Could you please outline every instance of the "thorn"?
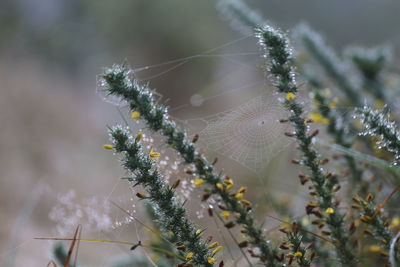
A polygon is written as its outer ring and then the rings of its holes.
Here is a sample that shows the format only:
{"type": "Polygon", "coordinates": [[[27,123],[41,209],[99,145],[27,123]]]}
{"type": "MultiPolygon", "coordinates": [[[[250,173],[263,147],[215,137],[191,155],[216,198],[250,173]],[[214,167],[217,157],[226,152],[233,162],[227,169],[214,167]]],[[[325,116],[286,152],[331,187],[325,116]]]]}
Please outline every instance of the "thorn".
{"type": "Polygon", "coordinates": [[[299,175],[300,183],[303,185],[309,181],[308,177],[304,175],[301,174],[299,175]]]}
{"type": "Polygon", "coordinates": [[[199,135],[197,134],[195,134],[192,140],[192,143],[196,143],[198,141],[199,137],[199,135]]]}
{"type": "Polygon", "coordinates": [[[212,208],[208,208],[208,214],[211,218],[213,215],[213,209],[212,208]]]}
{"type": "Polygon", "coordinates": [[[136,244],[130,248],[131,251],[135,250],[138,246],[141,246],[141,241],[139,240],[137,244],[136,244]]]}
{"type": "Polygon", "coordinates": [[[141,199],[146,199],[147,197],[147,196],[143,194],[138,192],[137,194],[136,192],[136,196],[141,199]]]}
{"type": "Polygon", "coordinates": [[[243,241],[241,242],[237,245],[241,248],[247,247],[248,245],[248,241],[243,241]]]}
{"type": "Polygon", "coordinates": [[[317,129],[313,131],[310,135],[311,139],[312,138],[318,135],[319,131],[318,129],[317,129]]]}
{"type": "Polygon", "coordinates": [[[325,158],[321,161],[321,165],[324,165],[328,163],[329,161],[329,159],[327,158],[325,158]]]}
{"type": "Polygon", "coordinates": [[[172,184],[172,189],[176,189],[180,184],[180,179],[177,179],[173,185],[172,184]]]}
{"type": "Polygon", "coordinates": [[[294,164],[296,165],[300,164],[300,161],[296,159],[292,159],[291,161],[293,165],[294,164]]]}
{"type": "Polygon", "coordinates": [[[229,229],[234,227],[235,225],[236,224],[232,221],[227,223],[224,225],[224,226],[229,229]]]}
{"type": "Polygon", "coordinates": [[[179,250],[184,251],[186,248],[186,246],[182,245],[176,247],[178,251],[179,250]]]}

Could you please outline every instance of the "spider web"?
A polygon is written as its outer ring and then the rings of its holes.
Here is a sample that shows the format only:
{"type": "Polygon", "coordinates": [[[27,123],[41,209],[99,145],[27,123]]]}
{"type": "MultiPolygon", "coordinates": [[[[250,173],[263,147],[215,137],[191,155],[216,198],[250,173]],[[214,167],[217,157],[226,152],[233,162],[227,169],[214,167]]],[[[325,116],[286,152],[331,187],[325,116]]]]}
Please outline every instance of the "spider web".
{"type": "MultiPolygon", "coordinates": [[[[184,108],[199,108],[203,110],[206,102],[213,100],[219,101],[230,94],[241,92],[243,97],[255,94],[249,91],[250,88],[262,89],[263,93],[244,103],[243,99],[239,99],[237,107],[202,117],[183,119],[176,119],[184,124],[189,131],[199,133],[201,146],[220,155],[231,159],[258,175],[263,174],[272,158],[294,141],[283,134],[291,129],[290,125],[280,123],[279,119],[286,118],[286,113],[273,89],[265,90],[264,77],[260,77],[261,69],[257,68],[254,61],[259,59],[259,53],[250,52],[228,53],[217,54],[213,51],[230,46],[238,42],[248,39],[248,36],[230,42],[196,55],[138,68],[133,69],[129,72],[132,77],[141,72],[162,67],[166,69],[139,80],[148,82],[176,70],[191,61],[203,58],[219,58],[231,65],[235,63],[233,68],[228,67],[229,71],[219,76],[214,85],[224,89],[213,89],[211,93],[200,90],[193,95],[188,103],[170,109],[171,111],[181,113],[184,108]],[[254,73],[247,77],[248,81],[244,85],[234,88],[227,86],[225,82],[238,81],[234,84],[242,82],[241,77],[237,77],[240,71],[254,73]],[[195,123],[200,121],[205,126],[201,129],[196,129],[195,123]],[[243,60],[238,60],[238,56],[243,60]]],[[[119,107],[126,107],[126,102],[118,98],[104,94],[104,85],[99,79],[98,84],[98,93],[107,101],[119,107]]],[[[162,99],[162,95],[157,94],[158,102],[162,99]]]]}
{"type": "Polygon", "coordinates": [[[206,125],[199,133],[201,146],[214,151],[223,156],[228,157],[258,174],[265,170],[268,165],[269,161],[292,142],[283,133],[291,129],[290,125],[284,123],[280,123],[279,120],[285,117],[285,111],[274,93],[268,91],[234,108],[205,117],[187,120],[184,123],[190,126],[196,121],[200,121],[206,125]]]}
{"type": "MultiPolygon", "coordinates": [[[[196,132],[200,135],[199,146],[239,163],[242,167],[250,170],[259,176],[268,167],[268,163],[282,150],[292,143],[293,139],[285,136],[284,132],[292,130],[291,125],[279,123],[279,119],[286,118],[287,114],[274,91],[265,89],[263,71],[256,66],[260,59],[259,52],[253,50],[247,51],[225,51],[230,47],[243,41],[253,42],[249,35],[221,45],[196,55],[132,69],[130,74],[143,83],[150,82],[185,67],[190,68],[189,64],[201,60],[217,60],[225,65],[218,70],[210,86],[199,85],[207,90],[197,90],[189,101],[180,106],[173,106],[169,109],[178,117],[184,114],[190,114],[187,119],[178,119],[190,133],[196,132]],[[224,107],[210,112],[207,107],[212,102],[239,103],[233,108],[224,107]],[[199,129],[197,125],[198,121],[204,126],[199,129]],[[193,110],[201,113],[193,116],[193,110]],[[212,114],[204,116],[205,112],[212,114]],[[230,101],[225,100],[230,97],[230,101]],[[223,49],[223,52],[217,51],[223,49]]],[[[107,232],[93,227],[99,238],[104,238],[116,240],[125,240],[129,237],[133,240],[141,240],[147,237],[139,220],[143,214],[142,206],[134,196],[138,189],[133,189],[126,185],[126,181],[118,181],[104,201],[109,204],[111,223],[107,232]],[[130,227],[134,225],[134,234],[130,227]]],[[[171,153],[167,156],[169,149],[160,145],[158,139],[154,144],[152,138],[145,137],[143,141],[148,145],[156,147],[162,156],[158,162],[160,170],[165,176],[165,180],[171,184],[177,179],[181,179],[181,184],[177,193],[181,200],[199,199],[201,192],[195,188],[192,181],[177,171],[182,168],[180,159],[175,158],[175,154],[171,153]],[[191,196],[198,193],[198,197],[191,196]]],[[[100,79],[98,84],[97,91],[104,100],[122,108],[125,114],[128,109],[126,102],[107,94],[100,79]]],[[[133,131],[144,130],[146,137],[148,133],[145,126],[137,122],[128,121],[133,131]]],[[[201,206],[195,211],[197,219],[202,219],[206,213],[208,206],[201,206]]],[[[162,95],[157,95],[157,102],[165,102],[162,95]]]]}

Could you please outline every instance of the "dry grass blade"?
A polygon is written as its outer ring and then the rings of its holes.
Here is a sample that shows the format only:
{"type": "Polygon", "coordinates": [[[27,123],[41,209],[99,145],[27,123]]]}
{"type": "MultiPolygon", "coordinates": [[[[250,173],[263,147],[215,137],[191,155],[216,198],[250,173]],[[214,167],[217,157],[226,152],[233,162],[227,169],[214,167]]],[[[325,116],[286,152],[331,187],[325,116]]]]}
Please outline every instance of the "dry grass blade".
{"type": "Polygon", "coordinates": [[[377,209],[377,210],[381,210],[386,204],[394,195],[396,192],[400,190],[400,185],[398,185],[382,202],[376,205],[377,209]]]}
{"type": "Polygon", "coordinates": [[[82,226],[80,225],[79,224],[75,231],[74,236],[72,240],[71,244],[68,251],[66,260],[64,264],[64,267],[68,267],[70,263],[71,259],[75,246],[76,245],[77,247],[75,255],[74,264],[75,267],[78,253],[80,239],[82,230],[82,226]]]}
{"type": "Polygon", "coordinates": [[[142,246],[141,247],[150,249],[154,251],[160,252],[166,254],[173,255],[173,256],[182,260],[185,261],[185,258],[180,255],[179,255],[172,251],[167,250],[162,248],[144,244],[139,241],[139,243],[128,242],[120,241],[108,240],[92,239],[76,238],[78,237],[72,238],[45,238],[41,237],[39,238],[35,238],[33,239],[40,240],[44,240],[65,241],[77,241],[94,242],[107,243],[114,244],[129,245],[132,247],[142,246]]]}

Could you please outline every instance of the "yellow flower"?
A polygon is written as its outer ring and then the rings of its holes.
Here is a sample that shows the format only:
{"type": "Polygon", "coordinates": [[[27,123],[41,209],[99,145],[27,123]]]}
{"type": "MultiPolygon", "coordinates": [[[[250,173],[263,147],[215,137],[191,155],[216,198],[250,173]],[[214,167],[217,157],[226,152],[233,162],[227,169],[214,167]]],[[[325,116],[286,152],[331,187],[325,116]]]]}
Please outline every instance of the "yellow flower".
{"type": "Polygon", "coordinates": [[[194,254],[193,252],[190,252],[186,255],[185,260],[187,261],[193,258],[194,254]]]}
{"type": "Polygon", "coordinates": [[[303,256],[302,252],[298,251],[294,253],[293,256],[296,257],[302,257],[303,256]]]}
{"type": "Polygon", "coordinates": [[[196,186],[200,186],[205,183],[205,180],[196,178],[195,180],[194,178],[194,185],[196,186]]]}
{"type": "Polygon", "coordinates": [[[333,208],[327,208],[325,211],[326,214],[333,214],[335,212],[333,208]]]}
{"type": "Polygon", "coordinates": [[[329,122],[330,121],[326,118],[322,116],[323,115],[317,112],[310,112],[309,117],[313,122],[321,124],[328,124],[329,122]]]}
{"type": "Polygon", "coordinates": [[[113,149],[113,146],[110,144],[105,144],[104,143],[103,148],[109,150],[113,149]]]}
{"type": "Polygon", "coordinates": [[[208,257],[207,261],[209,262],[207,263],[213,264],[217,261],[213,258],[212,257],[208,257]]]}
{"type": "Polygon", "coordinates": [[[140,118],[140,113],[136,111],[132,112],[131,115],[132,119],[137,120],[141,119],[140,118]]]}
{"type": "Polygon", "coordinates": [[[241,216],[241,214],[239,213],[235,213],[235,217],[238,218],[242,217],[241,216]]]}
{"type": "Polygon", "coordinates": [[[226,221],[230,216],[230,212],[228,211],[222,211],[220,214],[220,216],[224,218],[226,221]]]}
{"type": "Polygon", "coordinates": [[[297,96],[293,93],[289,92],[290,93],[287,93],[285,98],[289,101],[291,101],[295,99],[296,97],[297,96]]]}
{"type": "Polygon", "coordinates": [[[218,253],[218,252],[222,250],[222,246],[219,246],[217,247],[213,250],[212,255],[214,255],[218,253]]]}
{"type": "Polygon", "coordinates": [[[228,184],[226,187],[227,191],[228,190],[232,189],[234,185],[232,184],[228,184]]]}
{"type": "Polygon", "coordinates": [[[153,159],[157,158],[161,156],[161,154],[157,152],[156,153],[152,147],[150,150],[149,156],[153,159]]]}

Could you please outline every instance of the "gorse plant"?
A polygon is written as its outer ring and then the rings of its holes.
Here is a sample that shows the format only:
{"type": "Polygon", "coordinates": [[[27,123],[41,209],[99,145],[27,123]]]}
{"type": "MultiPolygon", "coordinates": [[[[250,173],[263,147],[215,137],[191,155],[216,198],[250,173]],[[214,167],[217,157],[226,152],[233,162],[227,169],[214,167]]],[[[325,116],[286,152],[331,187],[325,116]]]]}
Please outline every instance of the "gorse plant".
{"type": "Polygon", "coordinates": [[[123,98],[128,102],[132,111],[140,113],[143,119],[152,131],[159,131],[167,138],[165,142],[177,151],[187,164],[193,164],[195,168],[194,172],[199,176],[195,182],[198,186],[206,183],[209,185],[203,198],[205,199],[213,194],[218,196],[221,203],[221,207],[226,218],[232,214],[236,223],[243,225],[245,234],[249,237],[249,242],[260,249],[261,259],[271,265],[276,261],[276,254],[275,249],[271,248],[267,239],[263,235],[262,229],[258,226],[256,226],[251,212],[252,204],[247,200],[243,198],[246,188],[239,188],[236,193],[232,193],[233,183],[231,178],[215,171],[213,166],[206,158],[206,157],[196,150],[194,143],[197,140],[189,140],[185,132],[179,129],[177,125],[169,118],[166,108],[156,104],[152,93],[146,86],[142,86],[137,81],[129,79],[129,71],[123,66],[117,65],[106,71],[102,77],[105,88],[109,93],[123,98]]]}
{"type": "Polygon", "coordinates": [[[185,209],[175,199],[174,192],[174,188],[168,187],[163,180],[161,175],[154,168],[152,159],[159,156],[159,152],[150,151],[149,155],[144,154],[140,145],[141,133],[139,133],[135,139],[129,134],[128,130],[121,127],[115,127],[110,129],[110,133],[115,151],[124,155],[122,160],[125,168],[130,171],[133,175],[132,181],[137,185],[143,185],[149,195],[137,193],[137,196],[142,199],[149,199],[158,214],[160,224],[164,231],[170,231],[176,236],[175,241],[176,245],[183,246],[187,249],[186,260],[191,260],[194,264],[207,266],[214,262],[214,260],[205,242],[201,240],[201,230],[196,231],[191,222],[187,219],[185,209]]]}
{"type": "Polygon", "coordinates": [[[275,85],[280,93],[284,94],[283,104],[290,112],[289,121],[294,125],[295,133],[285,133],[290,137],[296,137],[303,156],[301,163],[309,168],[311,174],[309,178],[312,182],[311,193],[317,198],[317,203],[312,203],[308,204],[308,213],[313,214],[320,218],[328,225],[331,232],[332,239],[337,249],[341,262],[345,265],[355,264],[355,258],[350,249],[348,236],[344,228],[344,216],[337,211],[339,202],[335,201],[334,197],[336,190],[339,185],[337,178],[332,173],[325,171],[322,167],[322,159],[312,144],[312,140],[318,133],[317,129],[310,133],[307,124],[302,105],[296,99],[296,95],[298,90],[294,72],[291,53],[288,42],[282,33],[269,26],[265,26],[258,29],[258,37],[268,59],[267,71],[273,74],[276,80],[275,85]]]}
{"type": "MultiPolygon", "coordinates": [[[[193,184],[203,190],[200,201],[214,204],[209,206],[209,215],[223,218],[224,226],[228,230],[239,228],[245,240],[236,244],[246,256],[240,265],[292,266],[398,266],[400,217],[395,203],[399,182],[400,133],[397,127],[398,122],[396,102],[393,97],[398,95],[396,77],[389,69],[389,58],[391,54],[387,48],[368,49],[353,47],[340,56],[326,45],[322,37],[308,26],[302,25],[294,29],[293,40],[300,45],[296,54],[289,40],[289,34],[268,24],[263,17],[240,0],[218,0],[219,10],[232,22],[233,27],[245,33],[254,32],[260,46],[265,75],[271,82],[286,113],[282,113],[281,123],[291,124],[293,130],[281,134],[297,141],[298,155],[289,162],[302,171],[299,175],[299,183],[306,188],[309,195],[302,211],[293,211],[297,214],[305,211],[306,215],[291,219],[275,219],[284,224],[280,227],[281,236],[271,235],[260,221],[255,220],[255,206],[246,198],[247,188],[214,166],[215,162],[209,161],[196,144],[201,136],[197,135],[190,137],[182,126],[172,120],[167,107],[157,102],[154,93],[147,84],[142,84],[131,75],[131,70],[124,65],[115,65],[105,70],[101,77],[102,90],[107,94],[121,99],[128,104],[133,119],[142,121],[153,134],[160,134],[165,144],[176,152],[186,165],[184,170],[190,175],[193,184]],[[313,106],[311,113],[305,108],[303,90],[308,90],[313,106]],[[297,59],[295,55],[308,54],[306,58],[297,59]]],[[[163,178],[163,174],[159,171],[157,158],[161,155],[156,148],[149,149],[142,143],[142,132],[131,133],[129,127],[116,126],[109,129],[112,144],[104,146],[121,155],[122,164],[129,174],[128,180],[137,191],[136,197],[149,203],[157,220],[157,226],[172,248],[169,257],[174,257],[180,266],[211,266],[215,264],[224,265],[224,260],[220,253],[222,241],[203,237],[207,227],[198,226],[188,218],[185,203],[180,202],[176,195],[179,179],[170,186],[163,178]]],[[[274,218],[266,214],[261,214],[265,218],[274,218]]]]}

